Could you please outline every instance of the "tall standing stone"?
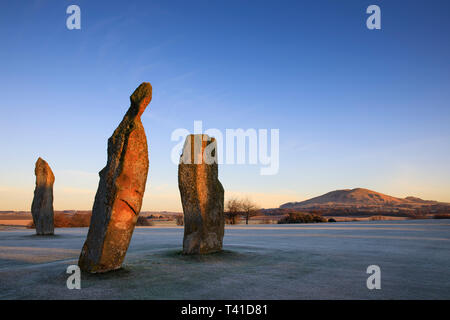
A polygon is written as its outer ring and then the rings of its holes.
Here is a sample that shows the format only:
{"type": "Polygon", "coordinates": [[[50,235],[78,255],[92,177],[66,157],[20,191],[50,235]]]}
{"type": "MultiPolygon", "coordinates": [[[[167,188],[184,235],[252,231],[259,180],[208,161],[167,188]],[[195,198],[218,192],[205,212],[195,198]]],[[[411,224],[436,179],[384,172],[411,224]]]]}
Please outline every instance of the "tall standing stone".
{"type": "Polygon", "coordinates": [[[222,250],[224,231],[224,190],[218,178],[217,149],[217,144],[215,139],[201,134],[187,136],[183,149],[178,170],[178,181],[184,215],[184,227],[183,254],[205,254],[215,252],[222,250]]]}
{"type": "Polygon", "coordinates": [[[108,153],[107,166],[99,172],[100,180],[93,207],[90,226],[87,238],[82,249],[78,264],[82,270],[93,273],[110,271],[120,268],[125,257],[141,207],[147,178],[149,162],[146,136],[140,117],[152,99],[152,88],[150,84],[143,82],[130,97],[131,105],[121,122],[108,141],[108,153]]]}
{"type": "Polygon", "coordinates": [[[54,235],[54,221],[53,198],[53,186],[55,179],[54,175],[50,167],[46,161],[39,157],[35,165],[36,185],[34,193],[34,196],[31,208],[32,215],[37,235],[54,235]]]}

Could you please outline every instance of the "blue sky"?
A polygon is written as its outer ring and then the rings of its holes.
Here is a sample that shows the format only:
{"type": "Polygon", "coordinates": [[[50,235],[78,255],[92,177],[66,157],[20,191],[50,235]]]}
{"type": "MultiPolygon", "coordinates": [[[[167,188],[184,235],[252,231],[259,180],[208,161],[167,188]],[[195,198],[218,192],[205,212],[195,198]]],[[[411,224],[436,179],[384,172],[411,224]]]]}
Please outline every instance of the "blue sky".
{"type": "Polygon", "coordinates": [[[105,1],[3,1],[0,5],[0,134],[1,155],[0,178],[0,210],[29,210],[34,190],[34,163],[39,155],[47,160],[55,173],[55,209],[91,209],[98,182],[98,171],[105,166],[107,139],[121,120],[129,105],[129,96],[142,81],[149,81],[153,87],[153,100],[142,118],[149,144],[150,170],[142,210],[181,210],[177,184],[177,166],[170,161],[170,151],[176,143],[170,140],[171,133],[178,128],[193,130],[193,120],[202,120],[204,128],[280,129],[280,169],[277,175],[261,176],[256,165],[221,165],[218,171],[227,196],[247,195],[264,207],[276,207],[287,201],[298,201],[336,189],[363,187],[400,197],[411,195],[450,202],[450,44],[448,40],[450,3],[446,1],[350,1],[105,1]],[[382,30],[366,29],[366,8],[373,3],[381,7],[382,30]],[[81,30],[67,30],[66,25],[66,9],[71,3],[81,7],[81,30]]]}

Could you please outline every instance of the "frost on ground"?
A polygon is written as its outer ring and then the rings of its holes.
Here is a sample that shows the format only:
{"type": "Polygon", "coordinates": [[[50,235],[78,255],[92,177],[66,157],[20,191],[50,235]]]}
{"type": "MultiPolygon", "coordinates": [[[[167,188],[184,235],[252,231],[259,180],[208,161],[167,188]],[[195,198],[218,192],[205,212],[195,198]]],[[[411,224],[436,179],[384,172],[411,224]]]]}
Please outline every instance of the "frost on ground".
{"type": "Polygon", "coordinates": [[[5,227],[0,229],[0,299],[450,299],[450,223],[445,220],[416,220],[412,221],[396,221],[295,225],[259,225],[226,227],[223,252],[204,256],[185,256],[181,254],[183,234],[182,227],[138,227],[135,231],[122,270],[99,275],[81,274],[81,290],[70,290],[66,288],[67,266],[77,263],[81,247],[86,237],[87,228],[67,229],[56,229],[54,237],[35,236],[34,230],[5,227]],[[376,264],[381,267],[381,290],[370,290],[366,288],[367,266],[376,264]]]}

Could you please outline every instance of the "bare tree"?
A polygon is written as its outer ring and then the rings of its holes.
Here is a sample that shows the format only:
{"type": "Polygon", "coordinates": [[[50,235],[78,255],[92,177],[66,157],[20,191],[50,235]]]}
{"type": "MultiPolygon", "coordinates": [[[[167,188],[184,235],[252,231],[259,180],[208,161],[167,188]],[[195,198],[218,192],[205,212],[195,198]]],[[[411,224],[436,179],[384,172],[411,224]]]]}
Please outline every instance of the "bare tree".
{"type": "Polygon", "coordinates": [[[225,213],[228,220],[230,224],[236,224],[237,222],[238,217],[241,213],[242,212],[242,208],[241,201],[236,198],[232,198],[227,201],[226,206],[226,211],[225,213]]]}
{"type": "Polygon", "coordinates": [[[248,198],[246,198],[240,201],[242,211],[244,216],[246,220],[246,224],[248,225],[249,218],[252,216],[253,216],[257,215],[260,210],[260,208],[253,202],[248,198]]]}

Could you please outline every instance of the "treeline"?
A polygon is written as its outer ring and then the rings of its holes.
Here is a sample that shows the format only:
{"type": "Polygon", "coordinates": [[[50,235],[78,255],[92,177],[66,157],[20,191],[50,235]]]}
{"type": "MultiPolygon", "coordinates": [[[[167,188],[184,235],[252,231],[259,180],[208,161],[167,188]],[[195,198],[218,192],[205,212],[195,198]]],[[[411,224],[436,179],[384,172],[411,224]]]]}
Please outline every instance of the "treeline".
{"type": "Polygon", "coordinates": [[[332,220],[330,221],[320,215],[304,213],[300,212],[291,212],[285,217],[281,218],[278,222],[278,224],[282,224],[301,223],[316,223],[331,222],[335,222],[334,218],[329,220],[332,220]]]}
{"type": "Polygon", "coordinates": [[[431,215],[450,214],[450,206],[440,205],[433,205],[414,209],[396,208],[384,208],[362,207],[358,208],[354,207],[340,208],[327,207],[319,208],[297,209],[283,209],[279,208],[269,209],[262,209],[261,213],[268,216],[287,215],[291,213],[298,212],[306,213],[323,216],[362,216],[360,217],[377,215],[382,216],[393,216],[415,218],[419,218],[431,215]]]}

